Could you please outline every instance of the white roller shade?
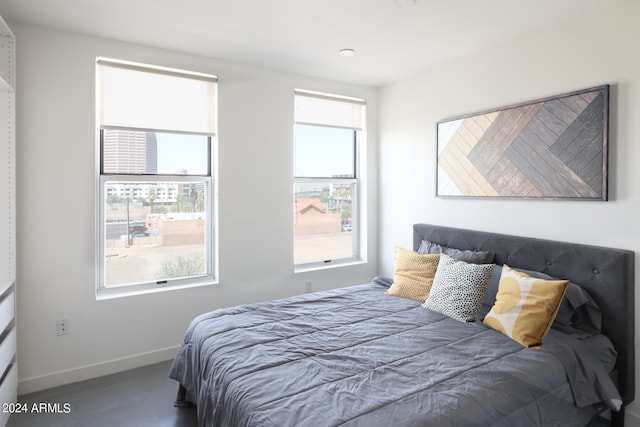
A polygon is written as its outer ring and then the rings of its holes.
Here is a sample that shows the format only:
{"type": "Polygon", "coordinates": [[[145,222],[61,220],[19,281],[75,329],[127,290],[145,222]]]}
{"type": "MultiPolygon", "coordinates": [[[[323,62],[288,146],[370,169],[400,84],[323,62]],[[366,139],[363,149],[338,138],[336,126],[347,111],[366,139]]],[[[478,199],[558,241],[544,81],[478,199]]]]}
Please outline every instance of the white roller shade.
{"type": "Polygon", "coordinates": [[[321,125],[353,129],[362,131],[364,119],[364,100],[350,98],[334,97],[330,95],[320,94],[310,92],[296,91],[295,96],[295,123],[321,125]]]}
{"type": "Polygon", "coordinates": [[[171,69],[148,67],[140,64],[128,63],[101,58],[97,60],[100,84],[100,125],[104,128],[136,129],[160,131],[194,133],[212,135],[216,134],[216,98],[217,80],[216,76],[171,69]]]}

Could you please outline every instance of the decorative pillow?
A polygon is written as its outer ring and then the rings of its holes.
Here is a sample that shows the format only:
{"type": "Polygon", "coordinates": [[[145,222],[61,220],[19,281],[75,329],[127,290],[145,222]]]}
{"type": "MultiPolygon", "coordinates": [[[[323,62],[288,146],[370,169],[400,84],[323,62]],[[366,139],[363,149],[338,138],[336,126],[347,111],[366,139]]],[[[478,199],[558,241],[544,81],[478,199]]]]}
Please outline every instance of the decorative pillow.
{"type": "Polygon", "coordinates": [[[557,314],[568,285],[569,280],[547,280],[534,277],[504,265],[501,273],[496,301],[492,308],[485,318],[484,323],[506,335],[526,347],[537,349],[542,349],[542,341],[548,332],[557,314]]]}
{"type": "Polygon", "coordinates": [[[440,260],[429,295],[423,307],[446,315],[462,322],[473,322],[487,290],[488,284],[493,272],[493,264],[474,264],[456,260],[445,254],[441,254],[440,260]]]}
{"type": "Polygon", "coordinates": [[[494,252],[482,251],[462,250],[443,246],[423,239],[417,253],[426,254],[445,254],[457,260],[478,264],[486,264],[493,263],[495,256],[494,252]]]}
{"type": "Polygon", "coordinates": [[[440,255],[434,254],[420,254],[416,252],[402,248],[396,246],[395,251],[396,255],[393,276],[393,283],[385,293],[391,295],[424,302],[429,294],[440,257],[440,255]]]}
{"type": "MultiPolygon", "coordinates": [[[[600,310],[597,304],[586,290],[576,283],[569,281],[568,285],[552,327],[566,333],[573,334],[583,338],[601,333],[601,315],[600,310]]],[[[533,277],[549,280],[563,280],[540,272],[517,268],[518,271],[523,272],[533,277]]]]}
{"type": "MultiPolygon", "coordinates": [[[[599,307],[587,291],[579,285],[570,281],[568,285],[552,327],[564,333],[571,334],[582,339],[588,337],[601,333],[601,313],[599,307]]],[[[498,289],[499,280],[501,276],[502,266],[495,265],[493,277],[489,284],[489,288],[482,305],[479,314],[486,315],[493,306],[495,302],[498,289]]],[[[527,274],[533,277],[549,280],[563,280],[541,272],[519,268],[515,268],[519,271],[527,274]]]]}

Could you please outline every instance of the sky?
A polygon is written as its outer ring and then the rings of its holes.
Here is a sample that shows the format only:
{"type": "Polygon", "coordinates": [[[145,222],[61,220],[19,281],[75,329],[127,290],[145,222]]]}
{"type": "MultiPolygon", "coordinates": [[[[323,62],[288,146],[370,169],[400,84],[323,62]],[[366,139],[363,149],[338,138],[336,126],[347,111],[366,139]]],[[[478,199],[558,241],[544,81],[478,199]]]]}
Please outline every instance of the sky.
{"type": "Polygon", "coordinates": [[[345,129],[297,124],[295,128],[295,175],[299,177],[329,177],[354,173],[354,131],[350,129],[345,129]]]}
{"type": "Polygon", "coordinates": [[[207,173],[207,137],[199,135],[190,135],[163,133],[156,133],[158,156],[158,173],[174,173],[179,170],[185,169],[190,174],[195,174],[199,175],[207,173]]]}
{"type": "MultiPolygon", "coordinates": [[[[353,130],[307,125],[296,125],[295,130],[296,135],[295,152],[295,175],[302,177],[331,177],[337,175],[354,174],[353,130]]],[[[173,173],[184,168],[190,174],[206,174],[207,144],[206,137],[197,135],[185,135],[165,133],[157,133],[158,161],[158,173],[173,173]]]]}

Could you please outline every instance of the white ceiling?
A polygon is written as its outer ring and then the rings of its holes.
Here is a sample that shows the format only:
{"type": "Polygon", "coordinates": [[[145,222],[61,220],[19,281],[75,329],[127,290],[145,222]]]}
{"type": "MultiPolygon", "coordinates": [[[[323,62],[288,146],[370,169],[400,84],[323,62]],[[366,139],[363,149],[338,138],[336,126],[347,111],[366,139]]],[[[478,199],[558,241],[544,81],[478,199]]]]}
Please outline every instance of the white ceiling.
{"type": "Polygon", "coordinates": [[[249,65],[259,66],[328,79],[371,86],[381,86],[465,55],[546,27],[621,0],[417,0],[414,7],[397,8],[391,0],[0,0],[0,15],[5,19],[207,56],[249,65]],[[356,49],[356,56],[342,57],[336,53],[343,48],[356,49]]]}

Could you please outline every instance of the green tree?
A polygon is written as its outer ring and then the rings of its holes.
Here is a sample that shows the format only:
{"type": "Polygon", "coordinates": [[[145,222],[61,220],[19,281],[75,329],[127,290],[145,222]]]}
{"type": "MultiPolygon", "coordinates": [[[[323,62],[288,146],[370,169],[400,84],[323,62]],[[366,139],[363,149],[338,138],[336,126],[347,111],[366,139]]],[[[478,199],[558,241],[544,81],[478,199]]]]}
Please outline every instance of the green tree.
{"type": "Polygon", "coordinates": [[[105,200],[108,202],[106,203],[111,205],[116,203],[120,203],[124,202],[124,198],[121,197],[115,194],[112,194],[106,197],[108,198],[105,200]]]}
{"type": "Polygon", "coordinates": [[[343,206],[341,212],[341,219],[343,220],[352,218],[352,213],[351,204],[350,204],[343,206]]]}
{"type": "Polygon", "coordinates": [[[176,203],[172,205],[172,211],[177,213],[184,212],[188,212],[192,211],[192,207],[193,205],[191,200],[190,197],[181,195],[177,197],[176,203]]]}
{"type": "Polygon", "coordinates": [[[195,211],[200,212],[204,212],[205,209],[204,204],[205,206],[204,196],[204,192],[200,191],[196,200],[195,205],[195,211]]]}
{"type": "Polygon", "coordinates": [[[154,212],[154,204],[156,197],[156,195],[154,190],[150,190],[149,193],[149,199],[150,213],[153,214],[154,212]]]}

